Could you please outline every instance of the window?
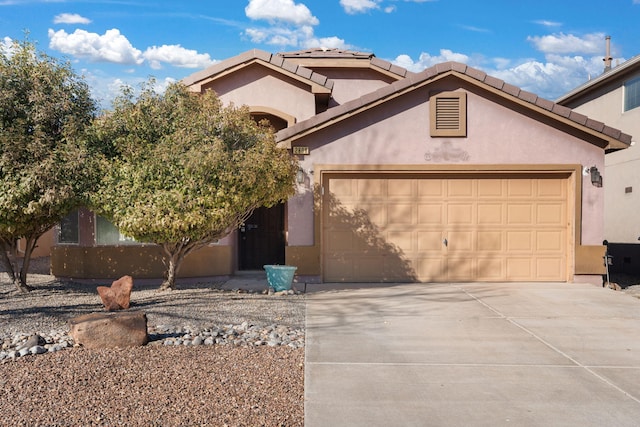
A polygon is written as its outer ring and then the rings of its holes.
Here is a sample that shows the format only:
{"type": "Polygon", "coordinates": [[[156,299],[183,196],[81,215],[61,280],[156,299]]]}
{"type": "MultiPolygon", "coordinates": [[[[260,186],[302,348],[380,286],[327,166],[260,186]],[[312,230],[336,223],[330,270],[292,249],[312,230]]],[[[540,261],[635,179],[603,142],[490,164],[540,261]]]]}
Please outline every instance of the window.
{"type": "Polygon", "coordinates": [[[635,108],[640,106],[640,77],[624,83],[624,111],[628,111],[635,108]]]}
{"type": "Polygon", "coordinates": [[[58,243],[67,244],[79,244],[79,212],[76,210],[67,215],[61,220],[58,228],[58,232],[57,239],[58,243]]]}
{"type": "Polygon", "coordinates": [[[430,97],[430,128],[432,137],[466,137],[466,92],[441,92],[430,97]]]}
{"type": "Polygon", "coordinates": [[[113,245],[132,244],[136,243],[134,239],[126,236],[119,232],[119,231],[113,224],[103,217],[96,215],[96,245],[113,245]]]}

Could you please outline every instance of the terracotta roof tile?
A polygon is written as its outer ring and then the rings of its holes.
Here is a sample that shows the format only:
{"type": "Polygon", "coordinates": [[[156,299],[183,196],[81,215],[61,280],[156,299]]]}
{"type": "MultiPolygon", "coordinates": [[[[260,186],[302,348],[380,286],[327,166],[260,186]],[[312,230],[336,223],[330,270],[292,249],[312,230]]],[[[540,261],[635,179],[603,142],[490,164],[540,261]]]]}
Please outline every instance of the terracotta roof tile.
{"type": "Polygon", "coordinates": [[[571,111],[569,117],[571,120],[582,125],[586,125],[588,118],[587,116],[572,110],[571,111]]]}
{"type": "Polygon", "coordinates": [[[478,69],[468,67],[465,73],[466,75],[480,81],[484,81],[487,75],[486,73],[478,69]]]}
{"type": "Polygon", "coordinates": [[[467,67],[467,65],[462,63],[454,62],[452,64],[452,70],[461,73],[466,73],[467,67]]]}
{"type": "Polygon", "coordinates": [[[552,111],[557,114],[566,118],[570,118],[572,110],[570,108],[559,105],[554,103],[551,111],[552,111]]]}
{"type": "Polygon", "coordinates": [[[282,67],[283,64],[285,60],[283,59],[285,58],[276,55],[272,55],[271,60],[270,58],[270,63],[276,66],[281,67],[282,67]]]}
{"type": "Polygon", "coordinates": [[[518,96],[518,98],[530,103],[535,104],[536,101],[538,97],[536,94],[527,91],[521,90],[518,96]]]}
{"type": "Polygon", "coordinates": [[[588,118],[586,123],[585,124],[586,126],[599,132],[603,132],[604,126],[606,126],[602,122],[592,119],[588,118]]]}
{"type": "Polygon", "coordinates": [[[506,82],[502,88],[503,91],[513,96],[518,97],[521,91],[522,90],[518,87],[507,83],[506,82]]]}
{"type": "Polygon", "coordinates": [[[537,97],[535,104],[549,111],[552,111],[555,104],[551,101],[540,97],[537,97]]]}
{"type": "Polygon", "coordinates": [[[501,90],[504,86],[505,82],[504,81],[492,76],[488,75],[487,74],[483,82],[497,89],[501,90]]]}

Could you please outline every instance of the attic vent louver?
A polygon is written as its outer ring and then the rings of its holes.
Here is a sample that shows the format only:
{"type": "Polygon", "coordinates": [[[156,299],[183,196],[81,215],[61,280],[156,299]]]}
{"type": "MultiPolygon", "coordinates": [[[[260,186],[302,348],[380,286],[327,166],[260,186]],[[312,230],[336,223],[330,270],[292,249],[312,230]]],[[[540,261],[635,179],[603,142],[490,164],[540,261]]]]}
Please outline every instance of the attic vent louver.
{"type": "Polygon", "coordinates": [[[431,136],[438,137],[446,136],[447,137],[462,137],[466,136],[466,92],[442,92],[435,95],[431,96],[430,103],[430,119],[431,136]]]}

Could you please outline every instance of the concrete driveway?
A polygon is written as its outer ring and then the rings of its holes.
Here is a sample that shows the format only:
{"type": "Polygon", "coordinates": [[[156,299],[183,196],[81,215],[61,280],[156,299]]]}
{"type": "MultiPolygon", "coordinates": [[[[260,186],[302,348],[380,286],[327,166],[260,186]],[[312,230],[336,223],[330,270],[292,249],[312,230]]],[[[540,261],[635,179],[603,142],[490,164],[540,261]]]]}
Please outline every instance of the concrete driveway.
{"type": "Polygon", "coordinates": [[[330,285],[316,285],[316,289],[328,289],[308,294],[305,388],[305,426],[617,426],[640,426],[640,300],[627,294],[586,284],[544,283],[492,284],[415,284],[330,290],[330,285]]]}

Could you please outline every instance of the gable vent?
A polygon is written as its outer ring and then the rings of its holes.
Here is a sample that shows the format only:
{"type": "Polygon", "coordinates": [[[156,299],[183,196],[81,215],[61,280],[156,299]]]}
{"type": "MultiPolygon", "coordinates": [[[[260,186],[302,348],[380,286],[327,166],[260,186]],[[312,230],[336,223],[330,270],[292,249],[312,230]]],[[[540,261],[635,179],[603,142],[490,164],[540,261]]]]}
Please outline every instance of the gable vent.
{"type": "Polygon", "coordinates": [[[436,100],[436,129],[458,129],[460,125],[460,107],[459,98],[457,97],[452,98],[438,97],[436,100]]]}
{"type": "Polygon", "coordinates": [[[442,92],[430,97],[430,119],[431,136],[437,137],[444,136],[450,137],[457,136],[466,136],[466,92],[442,92]]]}

